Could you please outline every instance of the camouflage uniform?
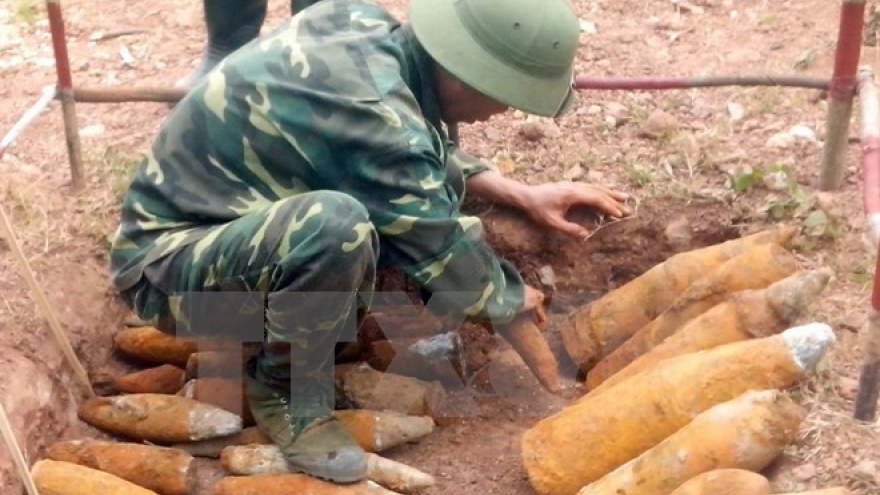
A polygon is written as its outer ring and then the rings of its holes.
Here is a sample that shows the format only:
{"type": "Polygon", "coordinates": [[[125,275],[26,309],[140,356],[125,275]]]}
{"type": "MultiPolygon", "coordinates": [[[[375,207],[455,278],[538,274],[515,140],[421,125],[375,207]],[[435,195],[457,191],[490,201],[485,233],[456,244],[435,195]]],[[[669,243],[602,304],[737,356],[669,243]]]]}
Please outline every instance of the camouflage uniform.
{"type": "MultiPolygon", "coordinates": [[[[511,265],[495,256],[483,239],[480,219],[459,213],[466,177],[486,170],[485,165],[451,145],[442,129],[429,59],[407,26],[401,26],[383,7],[361,0],[325,0],[299,14],[269,34],[232,54],[179,104],[165,122],[134,179],[124,201],[120,226],[111,250],[112,276],[123,297],[140,316],[168,332],[198,332],[187,318],[187,298],[198,292],[247,291],[260,295],[259,322],[265,306],[265,329],[267,342],[293,342],[295,352],[273,352],[269,345],[258,367],[266,379],[287,379],[291,369],[313,369],[327,365],[325,359],[309,355],[318,347],[335,342],[352,319],[359,298],[367,305],[377,263],[397,266],[432,295],[431,306],[497,322],[509,321],[524,304],[524,281],[511,265]],[[313,293],[332,293],[343,296],[308,300],[313,293]]],[[[222,296],[213,304],[218,313],[224,306],[222,296]]]]}

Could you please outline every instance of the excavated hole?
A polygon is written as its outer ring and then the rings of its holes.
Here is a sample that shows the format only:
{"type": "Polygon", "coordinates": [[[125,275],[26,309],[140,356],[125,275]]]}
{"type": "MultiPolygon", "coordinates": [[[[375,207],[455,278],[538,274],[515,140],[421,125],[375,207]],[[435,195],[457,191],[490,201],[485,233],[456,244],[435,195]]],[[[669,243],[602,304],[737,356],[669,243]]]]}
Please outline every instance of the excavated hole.
{"type": "MultiPolygon", "coordinates": [[[[469,387],[446,380],[449,397],[448,415],[437,420],[442,427],[420,443],[399,448],[387,456],[438,475],[438,486],[422,492],[427,495],[457,491],[456,471],[471,469],[479,459],[492,459],[493,486],[505,486],[505,493],[522,494],[532,493],[521,466],[516,447],[519,434],[536,420],[560,409],[576,391],[573,366],[567,362],[553,320],[623,284],[676,253],[722,242],[742,235],[728,204],[715,201],[690,202],[655,200],[641,206],[636,217],[596,227],[597,218],[591,212],[573,212],[572,218],[592,227],[595,233],[585,242],[576,242],[562,237],[537,233],[521,221],[507,222],[498,218],[515,218],[509,211],[472,204],[472,210],[484,218],[487,237],[498,254],[512,262],[532,285],[540,285],[540,272],[550,266],[557,280],[547,337],[558,356],[565,376],[572,384],[568,394],[552,395],[544,391],[506,345],[483,328],[468,324],[461,327],[466,356],[465,367],[470,376],[469,387]],[[486,439],[478,444],[470,442],[474,435],[486,439]]],[[[46,447],[59,439],[114,438],[77,421],[70,388],[74,381],[67,366],[54,366],[59,376],[29,380],[34,390],[22,399],[21,390],[3,389],[7,404],[16,403],[29,410],[15,410],[15,427],[32,464],[44,454],[46,447]]],[[[224,473],[216,460],[198,459],[199,494],[210,494],[210,488],[224,473]]],[[[399,275],[388,271],[382,275],[380,291],[408,291],[413,300],[418,300],[418,291],[399,275]]],[[[2,493],[19,493],[20,485],[9,456],[2,455],[2,493]]],[[[145,368],[145,364],[114,356],[100,372],[118,374],[145,368]]],[[[106,340],[92,342],[84,338],[80,349],[94,349],[108,346],[106,340]]],[[[0,361],[13,367],[8,374],[21,370],[22,363],[10,358],[0,361]]],[[[363,351],[349,354],[348,359],[364,359],[363,351]]]]}

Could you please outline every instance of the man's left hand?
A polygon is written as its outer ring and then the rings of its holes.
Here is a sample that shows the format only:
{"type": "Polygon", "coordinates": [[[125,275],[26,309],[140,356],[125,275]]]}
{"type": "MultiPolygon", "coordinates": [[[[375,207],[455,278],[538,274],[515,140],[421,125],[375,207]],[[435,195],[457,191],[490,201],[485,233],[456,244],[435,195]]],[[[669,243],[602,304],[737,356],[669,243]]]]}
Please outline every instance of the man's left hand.
{"type": "Polygon", "coordinates": [[[614,218],[621,218],[631,215],[632,211],[624,202],[630,198],[628,194],[599,185],[592,184],[565,182],[557,182],[528,187],[523,210],[529,214],[533,220],[542,225],[554,229],[572,237],[583,239],[587,238],[590,233],[586,228],[565,218],[570,208],[576,206],[590,207],[614,218]]]}

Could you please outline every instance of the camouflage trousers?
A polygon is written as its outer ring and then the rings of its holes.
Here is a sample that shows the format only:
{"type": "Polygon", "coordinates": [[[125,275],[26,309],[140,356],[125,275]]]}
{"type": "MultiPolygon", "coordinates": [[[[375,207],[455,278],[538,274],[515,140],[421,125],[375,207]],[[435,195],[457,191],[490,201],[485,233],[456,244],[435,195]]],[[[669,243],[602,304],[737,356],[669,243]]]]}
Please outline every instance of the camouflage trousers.
{"type": "Polygon", "coordinates": [[[365,207],[351,196],[333,191],[317,191],[282,200],[263,210],[211,228],[205,237],[147,266],[142,280],[122,295],[138,315],[164,331],[184,338],[215,337],[237,338],[244,342],[263,342],[263,349],[256,359],[255,377],[265,382],[291,383],[298,374],[331,376],[336,342],[356,339],[358,311],[369,307],[376,273],[379,240],[365,207]]]}

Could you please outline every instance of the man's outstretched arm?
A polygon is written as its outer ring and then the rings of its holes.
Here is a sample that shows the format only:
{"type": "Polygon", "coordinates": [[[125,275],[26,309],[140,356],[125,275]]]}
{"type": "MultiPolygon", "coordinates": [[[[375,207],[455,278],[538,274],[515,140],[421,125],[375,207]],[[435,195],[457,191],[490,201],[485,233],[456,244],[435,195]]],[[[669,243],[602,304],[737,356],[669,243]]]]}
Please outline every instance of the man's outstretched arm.
{"type": "Polygon", "coordinates": [[[590,233],[583,227],[564,218],[570,208],[577,206],[591,207],[615,218],[628,216],[633,212],[624,202],[629,198],[628,194],[599,185],[569,182],[559,182],[536,185],[528,185],[506,177],[493,170],[486,170],[469,176],[466,180],[466,190],[469,195],[522,210],[538,223],[576,238],[586,238],[590,233]]]}

